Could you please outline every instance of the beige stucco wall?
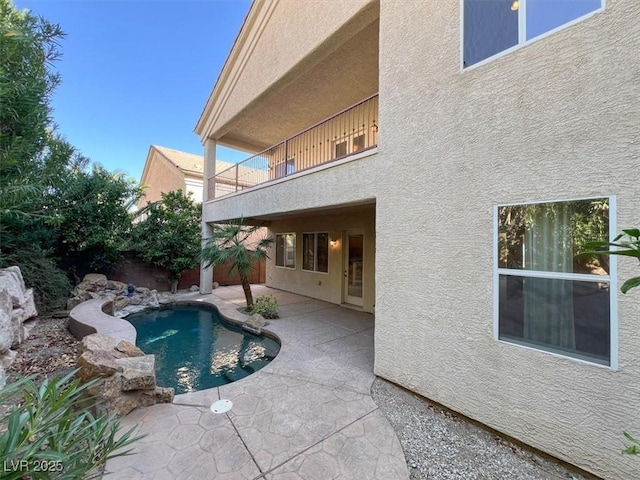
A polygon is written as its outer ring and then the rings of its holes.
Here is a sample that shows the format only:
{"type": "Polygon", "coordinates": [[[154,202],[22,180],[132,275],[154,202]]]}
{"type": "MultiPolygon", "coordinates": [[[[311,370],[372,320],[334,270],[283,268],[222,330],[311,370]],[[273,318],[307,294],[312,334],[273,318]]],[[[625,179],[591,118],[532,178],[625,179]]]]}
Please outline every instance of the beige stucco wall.
{"type": "Polygon", "coordinates": [[[266,267],[266,285],[338,304],[343,303],[344,237],[345,230],[362,229],[364,235],[363,302],[363,309],[368,312],[373,312],[375,300],[375,205],[371,205],[364,207],[360,207],[349,213],[340,213],[336,210],[318,215],[305,215],[295,219],[273,221],[269,226],[269,232],[272,237],[279,233],[296,233],[296,269],[275,267],[275,246],[271,252],[266,267]],[[329,246],[329,264],[327,273],[313,272],[302,270],[303,250],[302,234],[314,232],[329,232],[329,238],[337,241],[334,247],[329,246]]]}
{"type": "MultiPolygon", "coordinates": [[[[618,295],[619,319],[619,367],[618,372],[493,340],[492,208],[495,204],[617,194],[618,229],[640,224],[640,85],[640,2],[609,1],[605,12],[470,71],[459,71],[459,2],[382,1],[380,19],[380,157],[385,167],[378,174],[394,169],[380,183],[377,194],[376,319],[376,373],[535,447],[610,479],[638,479],[639,459],[621,455],[624,430],[640,434],[640,290],[618,295]]],[[[637,263],[619,260],[619,279],[638,273],[637,263]]]]}
{"type": "MultiPolygon", "coordinates": [[[[147,187],[144,191],[145,195],[138,203],[138,207],[144,207],[149,202],[154,202],[161,199],[161,193],[181,189],[185,192],[185,181],[183,172],[164,159],[155,151],[149,163],[142,179],[142,185],[147,187]]],[[[202,189],[200,189],[199,197],[202,197],[202,189]]]]}
{"type": "Polygon", "coordinates": [[[376,171],[384,166],[380,159],[376,149],[342,160],[338,160],[292,176],[222,197],[214,201],[206,202],[203,206],[203,221],[213,223],[219,221],[237,218],[264,218],[285,212],[310,210],[327,207],[370,202],[375,198],[378,189],[376,171]]]}

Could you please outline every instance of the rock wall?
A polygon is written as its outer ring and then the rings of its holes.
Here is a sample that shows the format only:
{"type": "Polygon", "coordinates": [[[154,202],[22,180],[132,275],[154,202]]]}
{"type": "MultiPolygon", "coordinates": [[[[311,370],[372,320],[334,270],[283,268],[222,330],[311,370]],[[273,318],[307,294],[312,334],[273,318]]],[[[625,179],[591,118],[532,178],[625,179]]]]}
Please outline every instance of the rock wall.
{"type": "Polygon", "coordinates": [[[159,308],[161,304],[167,304],[172,302],[172,295],[167,292],[159,293],[155,290],[151,290],[145,287],[135,287],[134,291],[129,294],[127,290],[128,284],[121,282],[108,279],[104,274],[86,274],[81,283],[77,285],[71,293],[71,297],[67,302],[67,310],[72,310],[74,307],[87,300],[103,298],[108,299],[113,301],[115,307],[114,316],[123,317],[129,314],[148,308],[159,308]]]}
{"type": "Polygon", "coordinates": [[[5,370],[14,360],[16,353],[12,350],[24,340],[33,326],[37,313],[32,289],[27,289],[19,267],[15,266],[0,270],[0,389],[4,386],[6,378],[5,370]]]}
{"type": "Polygon", "coordinates": [[[137,347],[128,341],[122,341],[117,344],[112,337],[102,334],[93,334],[87,336],[82,340],[80,354],[77,363],[78,370],[77,377],[86,382],[97,379],[96,383],[87,389],[87,393],[98,410],[104,412],[113,413],[118,417],[122,417],[137,407],[148,406],[158,403],[172,403],[175,389],[156,386],[155,367],[155,355],[146,355],[137,347]]]}

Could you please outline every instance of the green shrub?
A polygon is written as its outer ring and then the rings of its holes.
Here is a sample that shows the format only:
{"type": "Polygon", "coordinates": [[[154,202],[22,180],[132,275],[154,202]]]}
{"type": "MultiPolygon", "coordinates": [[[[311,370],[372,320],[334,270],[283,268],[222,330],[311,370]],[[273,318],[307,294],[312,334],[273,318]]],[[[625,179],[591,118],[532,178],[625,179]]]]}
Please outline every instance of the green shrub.
{"type": "Polygon", "coordinates": [[[16,395],[23,394],[22,406],[14,408],[0,418],[0,465],[4,466],[2,478],[8,480],[27,478],[38,479],[62,478],[71,480],[100,477],[100,468],[108,459],[131,454],[131,449],[123,450],[142,437],[133,437],[134,427],[123,434],[119,433],[120,423],[112,416],[101,415],[96,417],[90,411],[80,408],[82,394],[93,382],[83,384],[78,380],[72,380],[73,372],[61,378],[46,379],[39,387],[31,377],[22,378],[0,390],[0,404],[6,403],[16,395]]]}
{"type": "Polygon", "coordinates": [[[16,265],[20,268],[27,287],[34,289],[34,298],[39,313],[44,314],[56,310],[64,308],[72,287],[67,275],[57,267],[54,261],[48,257],[46,252],[36,246],[24,249],[19,249],[9,255],[5,255],[0,258],[0,268],[16,265]]]}
{"type": "Polygon", "coordinates": [[[276,299],[272,296],[265,295],[256,298],[254,303],[250,311],[253,314],[259,314],[266,319],[271,319],[278,318],[278,303],[276,299]]]}

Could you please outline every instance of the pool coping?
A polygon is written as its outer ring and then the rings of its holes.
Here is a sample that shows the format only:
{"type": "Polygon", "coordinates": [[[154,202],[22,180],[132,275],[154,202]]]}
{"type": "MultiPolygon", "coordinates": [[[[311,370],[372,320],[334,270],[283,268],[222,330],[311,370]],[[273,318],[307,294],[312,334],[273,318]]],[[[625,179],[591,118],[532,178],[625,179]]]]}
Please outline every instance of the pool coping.
{"type": "Polygon", "coordinates": [[[113,300],[106,298],[100,298],[84,301],[72,309],[69,314],[69,329],[76,339],[81,340],[86,336],[96,333],[108,335],[115,339],[116,344],[123,340],[136,344],[137,332],[131,323],[123,319],[113,316],[114,310],[114,304],[113,300]]]}

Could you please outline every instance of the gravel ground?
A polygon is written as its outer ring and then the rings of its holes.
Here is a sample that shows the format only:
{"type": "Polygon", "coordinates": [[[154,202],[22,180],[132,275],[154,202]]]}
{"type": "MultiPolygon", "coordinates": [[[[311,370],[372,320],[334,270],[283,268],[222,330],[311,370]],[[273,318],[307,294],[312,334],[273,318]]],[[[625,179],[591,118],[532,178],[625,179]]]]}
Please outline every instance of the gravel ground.
{"type": "MultiPolygon", "coordinates": [[[[58,318],[48,317],[40,317],[24,342],[15,349],[17,354],[13,362],[7,370],[7,382],[10,383],[16,380],[17,376],[26,376],[33,375],[36,381],[40,382],[45,378],[53,375],[62,376],[72,371],[75,367],[79,343],[68,330],[68,316],[58,318]]],[[[13,405],[17,405],[20,399],[16,397],[12,402],[0,405],[0,415],[6,413],[13,405]]]]}
{"type": "Polygon", "coordinates": [[[448,480],[452,479],[513,480],[586,480],[593,477],[585,477],[567,469],[561,465],[520,447],[452,413],[432,404],[415,394],[379,378],[372,385],[372,398],[395,429],[403,449],[409,470],[411,480],[448,480]]]}

